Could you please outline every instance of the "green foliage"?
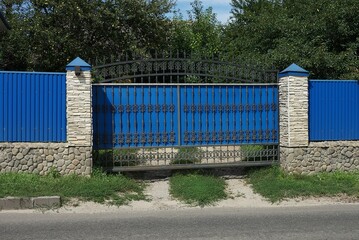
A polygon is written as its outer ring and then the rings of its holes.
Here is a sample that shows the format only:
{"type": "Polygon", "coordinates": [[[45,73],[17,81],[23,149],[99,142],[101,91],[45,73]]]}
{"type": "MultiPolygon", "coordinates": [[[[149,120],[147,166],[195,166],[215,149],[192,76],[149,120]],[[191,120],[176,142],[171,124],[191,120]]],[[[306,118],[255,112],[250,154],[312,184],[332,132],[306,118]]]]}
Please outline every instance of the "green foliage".
{"type": "Polygon", "coordinates": [[[12,173],[0,174],[0,197],[13,196],[26,197],[43,196],[60,195],[65,201],[70,198],[78,198],[85,201],[92,201],[102,203],[107,202],[111,204],[124,204],[131,200],[140,199],[144,199],[145,197],[143,193],[144,186],[132,180],[121,175],[106,175],[97,170],[95,170],[91,177],[83,177],[74,175],[66,176],[60,176],[52,174],[54,171],[46,176],[42,176],[34,174],[28,174],[12,173]]]}
{"type": "Polygon", "coordinates": [[[294,62],[311,71],[311,78],[347,78],[359,79],[359,73],[359,36],[359,5],[357,0],[292,0],[288,1],[272,0],[232,0],[232,6],[233,20],[226,29],[225,45],[228,53],[238,54],[247,59],[252,59],[268,66],[274,65],[278,69],[283,69],[294,62]]]}
{"type": "Polygon", "coordinates": [[[182,147],[178,149],[178,151],[175,156],[171,163],[172,164],[191,164],[198,163],[201,161],[202,157],[202,151],[200,148],[196,147],[182,147]]]}
{"type": "Polygon", "coordinates": [[[59,178],[61,175],[59,171],[54,167],[51,167],[50,171],[48,172],[47,176],[54,178],[59,178]]]}
{"type": "Polygon", "coordinates": [[[203,57],[218,56],[222,59],[241,58],[247,63],[254,63],[266,68],[274,67],[280,71],[294,62],[311,72],[311,78],[359,79],[359,5],[357,0],[232,0],[232,18],[227,26],[219,24],[211,8],[204,9],[201,1],[194,0],[186,18],[178,14],[171,20],[166,17],[174,5],[172,0],[125,0],[113,1],[91,0],[87,1],[79,0],[68,1],[60,0],[0,0],[0,7],[13,29],[5,34],[0,35],[0,69],[10,70],[63,71],[66,64],[78,55],[86,60],[102,59],[129,50],[144,55],[153,49],[191,52],[203,57]]]}
{"type": "Polygon", "coordinates": [[[134,166],[139,165],[143,162],[138,154],[138,149],[112,149],[110,150],[97,150],[93,152],[93,157],[94,165],[97,166],[134,166]]]}
{"type": "Polygon", "coordinates": [[[244,161],[257,161],[261,160],[259,154],[260,156],[260,151],[264,150],[265,149],[264,146],[260,145],[242,145],[241,148],[242,156],[244,156],[243,162],[244,161]]]}
{"type": "Polygon", "coordinates": [[[205,176],[197,174],[191,174],[183,175],[179,174],[174,176],[170,178],[170,194],[174,197],[186,203],[195,205],[202,206],[213,204],[218,201],[227,197],[227,195],[225,192],[226,184],[224,180],[216,177],[210,176],[205,176]]]}
{"type": "Polygon", "coordinates": [[[87,1],[79,0],[66,1],[62,0],[9,1],[1,0],[0,9],[5,9],[6,16],[13,29],[8,34],[0,37],[0,69],[11,70],[60,71],[64,71],[66,63],[79,56],[86,60],[107,57],[125,50],[141,51],[149,48],[153,49],[160,48],[166,44],[170,27],[169,19],[164,15],[170,11],[173,5],[170,0],[125,0],[113,1],[91,0],[87,1]]]}
{"type": "Polygon", "coordinates": [[[223,29],[212,10],[212,8],[204,9],[201,1],[196,0],[191,3],[192,9],[191,11],[188,11],[188,20],[184,20],[182,15],[176,14],[172,22],[172,32],[170,41],[171,49],[174,50],[178,50],[195,53],[198,53],[204,56],[210,56],[214,54],[218,54],[221,50],[221,40],[223,29]]]}
{"type": "Polygon", "coordinates": [[[359,198],[359,172],[347,173],[342,172],[322,173],[313,176],[295,175],[290,175],[285,173],[278,167],[272,167],[251,171],[248,175],[248,181],[253,187],[255,191],[273,202],[279,201],[288,198],[315,196],[335,196],[341,194],[346,194],[354,197],[359,198]]]}

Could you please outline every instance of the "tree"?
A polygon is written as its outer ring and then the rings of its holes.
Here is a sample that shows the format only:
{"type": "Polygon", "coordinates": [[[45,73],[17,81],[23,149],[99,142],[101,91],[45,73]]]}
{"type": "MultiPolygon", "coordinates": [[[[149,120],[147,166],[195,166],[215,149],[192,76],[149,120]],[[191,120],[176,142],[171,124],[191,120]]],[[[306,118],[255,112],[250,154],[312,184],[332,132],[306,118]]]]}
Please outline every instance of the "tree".
{"type": "Polygon", "coordinates": [[[171,47],[172,50],[178,50],[190,52],[199,53],[206,56],[210,56],[213,54],[218,54],[221,50],[221,40],[223,29],[216,17],[211,8],[204,9],[202,2],[198,0],[191,3],[192,8],[193,9],[187,12],[188,20],[184,20],[183,16],[180,14],[176,14],[172,22],[171,47]]]}
{"type": "Polygon", "coordinates": [[[26,0],[22,1],[2,0],[0,4],[0,8],[5,8],[7,17],[13,27],[10,33],[0,38],[1,47],[0,52],[0,68],[11,70],[62,71],[68,62],[77,56],[84,58],[85,60],[108,57],[126,50],[143,51],[150,48],[162,48],[169,37],[170,22],[165,14],[169,12],[173,5],[172,0],[120,0],[116,1],[106,0],[74,0],[70,1],[58,0],[26,0]]]}
{"type": "Polygon", "coordinates": [[[312,78],[353,78],[359,79],[358,59],[359,51],[359,7],[358,0],[349,0],[345,1],[337,0],[232,0],[232,9],[233,18],[225,33],[226,52],[230,53],[234,52],[248,59],[255,60],[266,65],[273,65],[279,69],[283,69],[294,62],[311,71],[312,78]]]}

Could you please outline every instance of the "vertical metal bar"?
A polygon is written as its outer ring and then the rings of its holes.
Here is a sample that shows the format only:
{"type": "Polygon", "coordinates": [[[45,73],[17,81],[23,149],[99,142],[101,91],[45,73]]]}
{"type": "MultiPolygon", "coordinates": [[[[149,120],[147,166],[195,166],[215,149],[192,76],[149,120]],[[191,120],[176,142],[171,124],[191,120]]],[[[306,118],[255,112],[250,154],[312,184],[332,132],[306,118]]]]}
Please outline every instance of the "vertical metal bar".
{"type": "Polygon", "coordinates": [[[280,128],[279,123],[280,111],[279,107],[280,109],[279,102],[279,85],[278,80],[279,82],[278,75],[277,73],[277,84],[275,88],[276,88],[277,94],[277,98],[276,98],[278,109],[277,114],[276,118],[277,116],[277,122],[278,132],[277,130],[278,142],[276,147],[277,151],[277,159],[275,159],[279,162],[277,163],[280,163],[280,138],[279,140],[280,136],[280,128]]]}
{"type": "Polygon", "coordinates": [[[148,122],[149,126],[149,136],[150,140],[149,142],[152,148],[153,144],[153,130],[152,115],[153,109],[152,102],[152,89],[153,88],[149,87],[149,94],[148,92],[149,98],[148,108],[149,116],[148,122]],[[151,107],[152,109],[150,109],[151,107]]]}
{"type": "MultiPolygon", "coordinates": [[[[154,138],[155,136],[155,141],[157,148],[156,155],[157,165],[159,165],[159,151],[160,141],[159,137],[160,139],[159,119],[159,113],[158,109],[159,105],[158,96],[159,95],[158,86],[156,86],[156,94],[155,99],[156,105],[155,103],[155,108],[156,124],[156,132],[154,138]]],[[[157,83],[157,78],[156,81],[157,83]]]]}
{"type": "Polygon", "coordinates": [[[129,86],[127,86],[126,90],[127,104],[126,108],[127,116],[127,123],[128,131],[127,129],[128,133],[127,131],[128,136],[126,137],[126,141],[127,143],[127,138],[129,138],[128,143],[128,147],[132,146],[131,145],[131,119],[130,117],[131,113],[130,104],[129,100],[130,102],[129,86]]]}
{"type": "Polygon", "coordinates": [[[193,104],[195,104],[194,99],[194,87],[192,84],[192,105],[190,109],[192,112],[192,132],[190,138],[193,145],[194,145],[196,141],[195,134],[196,136],[195,129],[195,108],[194,110],[195,105],[193,104]]]}
{"type": "MultiPolygon", "coordinates": [[[[110,87],[112,88],[112,94],[111,111],[111,116],[112,114],[111,121],[111,137],[112,147],[112,151],[113,151],[115,147],[115,143],[116,139],[114,139],[114,129],[115,131],[114,125],[115,127],[114,122],[114,101],[115,103],[114,96],[114,86],[110,87]]],[[[114,167],[115,165],[115,159],[113,154],[112,156],[112,163],[114,167]]]]}
{"type": "Polygon", "coordinates": [[[114,114],[115,115],[114,111],[113,107],[114,109],[115,97],[115,93],[114,86],[111,86],[112,92],[112,96],[111,109],[111,113],[112,117],[111,118],[111,127],[112,125],[111,132],[112,148],[116,147],[115,146],[116,140],[116,138],[114,142],[113,134],[114,136],[115,126],[115,118],[114,114]]]}
{"type": "Polygon", "coordinates": [[[158,57],[157,54],[157,50],[155,50],[155,61],[153,62],[154,66],[153,67],[155,70],[155,80],[157,84],[158,82],[158,73],[157,75],[158,71],[157,73],[158,70],[156,66],[155,65],[157,62],[158,57]]]}
{"type": "Polygon", "coordinates": [[[223,142],[223,105],[222,86],[219,86],[219,105],[220,109],[219,113],[220,117],[220,136],[218,137],[220,137],[219,141],[220,139],[220,144],[224,143],[223,142]]]}
{"type": "MultiPolygon", "coordinates": [[[[198,100],[199,98],[198,104],[198,108],[199,123],[198,140],[199,144],[202,145],[203,143],[203,125],[202,121],[203,113],[202,99],[201,92],[202,86],[197,86],[198,88],[198,100]]],[[[197,157],[201,159],[199,160],[202,161],[202,157],[200,156],[197,157]]]]}
{"type": "Polygon", "coordinates": [[[245,108],[246,116],[246,127],[247,125],[246,132],[246,142],[248,143],[250,139],[249,133],[250,129],[249,124],[249,119],[250,115],[249,108],[250,107],[249,104],[249,97],[248,86],[246,86],[246,104],[245,108]]]}
{"type": "MultiPolygon", "coordinates": [[[[174,113],[175,109],[174,109],[170,111],[170,118],[171,116],[170,122],[171,130],[170,135],[171,151],[171,158],[174,158],[173,145],[176,143],[172,141],[172,137],[176,137],[174,136],[173,136],[175,132],[174,129],[174,113]]],[[[173,96],[173,87],[171,84],[170,89],[170,100],[171,98],[170,105],[170,110],[173,106],[174,107],[173,96]]]]}
{"type": "MultiPolygon", "coordinates": [[[[217,135],[216,130],[217,132],[216,126],[217,128],[215,116],[216,114],[216,110],[215,91],[215,87],[213,84],[212,89],[212,99],[213,105],[212,103],[213,120],[213,126],[212,139],[213,145],[215,145],[217,140],[216,135],[217,135]]],[[[216,163],[215,152],[215,147],[213,147],[213,163],[216,163]]]]}
{"type": "MultiPolygon", "coordinates": [[[[161,139],[166,140],[166,141],[163,141],[164,147],[167,147],[167,126],[166,127],[167,123],[167,119],[166,121],[167,115],[167,108],[164,109],[161,110],[163,110],[164,118],[164,129],[163,136],[165,136],[161,139]]],[[[163,100],[162,104],[163,102],[163,108],[165,103],[166,105],[166,86],[163,86],[163,100]]],[[[166,155],[167,151],[165,150],[164,158],[165,164],[166,166],[167,157],[166,159],[167,153],[166,155]]]]}
{"type": "MultiPolygon", "coordinates": [[[[177,113],[178,111],[177,116],[177,120],[178,136],[178,146],[179,146],[183,145],[181,143],[182,130],[181,127],[181,104],[180,89],[180,85],[177,85],[177,113]]],[[[187,123],[187,120],[186,121],[187,123]]]]}
{"type": "Polygon", "coordinates": [[[256,111],[257,107],[256,104],[256,100],[255,87],[253,84],[252,88],[253,94],[253,103],[252,107],[253,115],[253,127],[252,136],[252,140],[255,144],[257,142],[256,133],[257,132],[256,129],[256,111]]]}
{"type": "MultiPolygon", "coordinates": [[[[162,78],[164,84],[166,81],[166,77],[165,75],[167,67],[167,59],[165,57],[164,50],[162,50],[162,58],[163,60],[162,65],[163,63],[162,68],[162,78]]],[[[172,83],[172,74],[170,77],[170,83],[172,83]]]]}
{"type": "Polygon", "coordinates": [[[104,116],[103,129],[103,141],[105,145],[106,149],[107,148],[106,143],[107,145],[107,141],[106,136],[107,138],[106,129],[106,114],[107,108],[105,98],[106,100],[106,86],[104,86],[103,93],[103,112],[104,116]]]}
{"type": "Polygon", "coordinates": [[[260,123],[258,124],[260,124],[259,131],[259,142],[262,143],[263,141],[263,121],[262,117],[263,109],[263,102],[262,98],[263,92],[262,90],[263,88],[261,85],[259,88],[259,110],[258,108],[259,112],[259,114],[260,120],[259,118],[260,123]]]}
{"type": "Polygon", "coordinates": [[[208,122],[209,117],[209,113],[210,109],[208,95],[208,85],[206,85],[205,88],[206,96],[206,100],[204,105],[204,109],[206,113],[206,130],[205,134],[206,150],[206,154],[205,152],[206,157],[206,161],[208,164],[209,160],[208,156],[209,157],[208,153],[209,151],[208,146],[210,139],[208,138],[209,136],[209,120],[208,122]]]}
{"type": "Polygon", "coordinates": [[[133,122],[135,130],[134,137],[134,139],[137,139],[137,141],[134,141],[134,144],[137,148],[139,144],[138,133],[138,123],[137,119],[138,115],[138,109],[139,111],[137,104],[137,89],[135,84],[133,87],[134,94],[133,95],[134,99],[133,103],[134,123],[133,122]]]}
{"type": "MultiPolygon", "coordinates": [[[[124,87],[123,85],[119,85],[118,87],[119,101],[119,126],[120,124],[119,139],[120,137],[122,142],[119,141],[120,148],[124,146],[125,145],[125,141],[124,128],[124,124],[126,124],[126,120],[124,118],[123,120],[124,111],[126,111],[122,99],[122,94],[123,96],[122,90],[124,87]]],[[[122,166],[123,162],[123,157],[121,154],[118,156],[118,160],[121,166],[122,166]]]]}
{"type": "Polygon", "coordinates": [[[146,138],[145,135],[145,123],[144,118],[146,107],[145,109],[144,98],[144,87],[142,84],[141,88],[142,92],[142,101],[141,106],[140,108],[142,113],[142,117],[141,121],[142,131],[140,135],[142,150],[142,157],[144,160],[144,146],[146,143],[144,139],[146,138]]]}
{"type": "Polygon", "coordinates": [[[236,122],[236,111],[237,107],[236,107],[235,90],[236,88],[233,84],[232,89],[232,108],[233,120],[232,118],[233,126],[232,134],[233,148],[233,161],[236,161],[236,141],[237,137],[236,122]]]}
{"type": "MultiPolygon", "coordinates": [[[[179,59],[179,51],[177,48],[176,52],[176,61],[175,60],[174,62],[174,66],[173,66],[175,70],[177,77],[177,84],[178,84],[180,79],[179,76],[180,66],[181,68],[180,63],[181,63],[179,59]],[[176,63],[177,60],[178,62],[178,68],[176,65],[177,61],[176,63]]],[[[171,75],[172,77],[172,74],[171,75]]]]}
{"type": "Polygon", "coordinates": [[[228,146],[230,142],[229,119],[230,108],[229,107],[229,98],[228,87],[228,83],[226,86],[226,102],[225,111],[227,112],[226,117],[227,129],[225,135],[226,140],[227,144],[226,150],[227,156],[226,158],[228,163],[229,159],[229,146],[228,146]]]}
{"type": "Polygon", "coordinates": [[[122,142],[119,142],[120,148],[121,146],[122,148],[124,139],[123,134],[123,109],[124,111],[122,100],[122,90],[123,86],[121,84],[119,87],[118,85],[119,102],[118,111],[119,109],[119,126],[120,130],[119,133],[119,137],[123,138],[122,139],[122,142]]]}
{"type": "MultiPolygon", "coordinates": [[[[223,160],[223,152],[222,148],[223,144],[223,111],[223,99],[222,86],[219,86],[219,104],[220,112],[219,110],[220,123],[219,140],[220,144],[219,149],[220,147],[220,161],[222,164],[223,160]]],[[[220,72],[220,67],[219,70],[220,72]]],[[[219,72],[218,73],[219,75],[219,72]]]]}
{"type": "Polygon", "coordinates": [[[269,137],[268,135],[269,127],[269,112],[270,108],[269,103],[269,99],[268,86],[266,86],[266,103],[265,107],[266,117],[266,124],[265,139],[268,144],[269,137]]]}
{"type": "Polygon", "coordinates": [[[272,120],[273,124],[273,128],[272,135],[273,133],[272,139],[273,143],[276,138],[277,141],[278,137],[274,135],[276,134],[275,129],[277,129],[276,122],[277,113],[276,115],[275,112],[276,111],[278,111],[278,109],[276,105],[277,104],[276,101],[276,97],[275,90],[274,86],[271,87],[272,91],[272,99],[273,103],[272,103],[274,108],[272,110],[274,111],[273,114],[272,120]]]}
{"type": "MultiPolygon", "coordinates": [[[[105,149],[107,149],[107,141],[106,136],[107,138],[106,131],[106,110],[107,108],[105,98],[106,100],[106,86],[104,86],[103,89],[103,99],[102,107],[104,107],[100,110],[103,110],[103,130],[102,134],[103,138],[102,141],[104,145],[103,146],[105,149]]],[[[106,168],[107,168],[109,163],[108,162],[108,158],[107,160],[108,155],[106,154],[108,150],[105,150],[104,158],[106,168]]],[[[101,140],[100,141],[101,143],[101,140]]]]}

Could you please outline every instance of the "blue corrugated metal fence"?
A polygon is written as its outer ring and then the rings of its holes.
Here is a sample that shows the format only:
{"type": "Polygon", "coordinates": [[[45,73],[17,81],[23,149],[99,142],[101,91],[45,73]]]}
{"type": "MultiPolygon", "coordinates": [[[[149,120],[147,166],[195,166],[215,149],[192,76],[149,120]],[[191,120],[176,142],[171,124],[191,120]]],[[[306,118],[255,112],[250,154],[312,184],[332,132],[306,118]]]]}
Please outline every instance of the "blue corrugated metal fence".
{"type": "Polygon", "coordinates": [[[359,80],[309,80],[309,137],[310,141],[342,140],[359,140],[359,80]]]}
{"type": "Polygon", "coordinates": [[[0,142],[62,142],[66,141],[66,73],[48,73],[26,72],[12,72],[0,71],[0,142]]]}

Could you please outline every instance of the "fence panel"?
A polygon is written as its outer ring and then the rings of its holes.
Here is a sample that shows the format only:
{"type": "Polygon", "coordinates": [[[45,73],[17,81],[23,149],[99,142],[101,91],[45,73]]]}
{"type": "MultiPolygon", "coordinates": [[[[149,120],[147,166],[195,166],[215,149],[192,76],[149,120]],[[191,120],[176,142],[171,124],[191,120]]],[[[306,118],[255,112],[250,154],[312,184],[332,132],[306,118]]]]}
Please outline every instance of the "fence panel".
{"type": "Polygon", "coordinates": [[[309,80],[309,137],[310,141],[350,140],[359,140],[359,125],[358,121],[359,117],[359,80],[309,80]]]}
{"type": "Polygon", "coordinates": [[[105,84],[103,85],[93,85],[93,97],[94,149],[107,149],[129,147],[160,147],[183,146],[232,145],[245,144],[278,144],[278,90],[276,85],[204,85],[186,84],[182,85],[170,84],[147,85],[143,84],[105,84]]]}
{"type": "Polygon", "coordinates": [[[27,72],[10,72],[2,71],[0,75],[0,142],[66,142],[66,73],[49,73],[27,72]]]}

